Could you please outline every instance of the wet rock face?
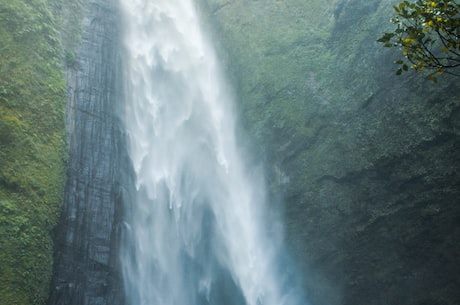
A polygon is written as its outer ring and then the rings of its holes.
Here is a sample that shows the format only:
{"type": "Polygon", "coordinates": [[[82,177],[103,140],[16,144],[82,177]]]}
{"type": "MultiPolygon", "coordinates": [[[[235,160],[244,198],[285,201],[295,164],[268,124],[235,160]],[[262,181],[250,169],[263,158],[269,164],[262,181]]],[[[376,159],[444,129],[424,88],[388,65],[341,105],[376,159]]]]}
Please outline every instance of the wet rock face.
{"type": "Polygon", "coordinates": [[[416,305],[454,305],[460,302],[459,284],[460,226],[460,158],[458,152],[460,148],[460,91],[458,78],[443,77],[437,84],[430,83],[423,74],[408,74],[396,78],[394,61],[400,55],[377,44],[376,39],[387,30],[392,13],[391,5],[400,1],[363,0],[311,1],[292,0],[276,1],[241,1],[201,0],[201,4],[220,44],[224,61],[236,87],[243,121],[266,162],[273,194],[283,197],[287,240],[290,250],[303,274],[305,289],[312,305],[393,304],[416,305]]]}
{"type": "Polygon", "coordinates": [[[120,237],[120,213],[122,206],[122,187],[128,183],[124,167],[128,164],[124,150],[121,123],[116,114],[121,94],[118,32],[119,22],[116,1],[104,0],[90,0],[86,3],[81,46],[74,70],[68,72],[69,102],[67,113],[67,130],[69,137],[69,155],[65,196],[60,223],[55,232],[55,268],[49,304],[64,305],[112,305],[123,304],[123,300],[118,259],[118,245],[120,237]]]}

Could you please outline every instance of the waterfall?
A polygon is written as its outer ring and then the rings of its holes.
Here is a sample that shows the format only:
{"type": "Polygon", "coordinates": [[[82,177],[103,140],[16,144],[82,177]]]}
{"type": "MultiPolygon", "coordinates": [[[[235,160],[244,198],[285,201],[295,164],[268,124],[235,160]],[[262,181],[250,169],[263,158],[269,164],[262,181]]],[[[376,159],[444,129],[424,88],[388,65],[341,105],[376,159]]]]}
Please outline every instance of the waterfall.
{"type": "Polygon", "coordinates": [[[281,240],[278,223],[268,222],[263,177],[246,162],[247,153],[239,147],[235,134],[235,115],[232,98],[222,74],[216,55],[202,29],[192,0],[121,0],[125,31],[126,101],[124,120],[128,136],[130,156],[136,177],[136,193],[126,210],[125,234],[121,254],[123,273],[128,305],[193,305],[197,304],[271,305],[294,304],[296,299],[286,281],[286,275],[280,263],[281,240]]]}

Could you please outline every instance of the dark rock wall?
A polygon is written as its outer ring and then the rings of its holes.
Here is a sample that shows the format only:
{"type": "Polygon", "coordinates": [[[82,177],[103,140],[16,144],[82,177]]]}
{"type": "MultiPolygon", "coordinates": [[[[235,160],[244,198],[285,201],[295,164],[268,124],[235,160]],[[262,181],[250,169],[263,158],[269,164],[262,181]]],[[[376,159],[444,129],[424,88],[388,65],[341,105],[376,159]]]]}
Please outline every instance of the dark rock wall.
{"type": "Polygon", "coordinates": [[[118,257],[123,189],[128,183],[126,154],[124,150],[122,124],[117,116],[117,112],[121,98],[121,81],[119,35],[119,18],[115,0],[88,0],[85,4],[81,47],[76,56],[76,64],[67,72],[69,97],[67,113],[67,127],[69,146],[69,156],[64,203],[59,226],[55,229],[55,264],[54,277],[51,289],[50,305],[115,305],[124,303],[119,267],[118,257]]]}
{"type": "Polygon", "coordinates": [[[443,76],[436,85],[426,80],[426,74],[408,73],[400,77],[395,76],[397,51],[384,48],[375,41],[390,25],[388,21],[392,16],[391,5],[398,1],[362,0],[320,1],[288,0],[258,1],[222,0],[199,0],[237,93],[243,122],[253,139],[260,157],[266,160],[272,193],[283,198],[287,240],[291,252],[303,273],[304,287],[313,305],[392,304],[423,305],[431,304],[454,305],[460,302],[459,260],[460,248],[460,94],[459,79],[443,76]]]}

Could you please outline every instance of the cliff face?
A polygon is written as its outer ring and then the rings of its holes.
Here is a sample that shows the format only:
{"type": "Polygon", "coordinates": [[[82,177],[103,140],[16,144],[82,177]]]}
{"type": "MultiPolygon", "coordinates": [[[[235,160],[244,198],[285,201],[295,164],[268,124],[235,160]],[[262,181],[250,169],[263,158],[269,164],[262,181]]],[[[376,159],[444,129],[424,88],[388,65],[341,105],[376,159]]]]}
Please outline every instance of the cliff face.
{"type": "Polygon", "coordinates": [[[90,0],[83,6],[82,39],[80,49],[76,53],[75,61],[67,75],[69,98],[67,113],[67,131],[69,135],[69,154],[64,202],[59,225],[56,229],[55,246],[56,250],[54,276],[49,304],[75,304],[110,305],[123,304],[123,295],[118,264],[118,244],[120,237],[120,213],[122,206],[122,188],[127,185],[127,176],[124,167],[129,163],[125,158],[121,123],[117,116],[121,92],[119,32],[119,19],[115,0],[90,0]]]}
{"type": "Polygon", "coordinates": [[[429,82],[423,74],[394,75],[396,53],[383,48],[374,41],[387,29],[391,15],[391,2],[377,0],[311,1],[291,0],[277,1],[201,0],[200,4],[207,19],[238,94],[243,121],[267,165],[272,193],[283,198],[287,240],[292,254],[303,271],[304,285],[312,304],[456,304],[460,301],[459,280],[457,276],[460,233],[459,223],[460,171],[459,147],[460,91],[458,79],[443,77],[437,85],[429,82]]]}

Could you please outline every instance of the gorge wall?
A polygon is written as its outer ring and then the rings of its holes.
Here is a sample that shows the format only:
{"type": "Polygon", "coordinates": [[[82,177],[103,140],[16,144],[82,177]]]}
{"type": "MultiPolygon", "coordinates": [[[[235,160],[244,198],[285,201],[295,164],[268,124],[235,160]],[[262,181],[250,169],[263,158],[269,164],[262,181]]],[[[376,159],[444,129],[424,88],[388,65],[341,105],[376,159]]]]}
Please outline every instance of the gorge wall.
{"type": "Polygon", "coordinates": [[[67,110],[67,128],[69,148],[65,193],[60,221],[55,231],[55,267],[49,303],[58,305],[69,304],[113,305],[124,304],[118,257],[121,228],[121,212],[124,194],[129,181],[129,161],[125,151],[122,123],[118,116],[118,109],[122,92],[119,35],[120,23],[117,2],[108,0],[89,0],[77,7],[81,12],[81,42],[79,47],[67,52],[75,52],[75,58],[67,73],[67,79],[69,100],[67,110]]]}
{"type": "MultiPolygon", "coordinates": [[[[423,74],[394,75],[396,54],[375,43],[391,17],[391,1],[371,0],[266,0],[198,0],[199,4],[235,89],[243,128],[248,131],[258,158],[265,161],[273,203],[283,211],[289,250],[302,273],[303,286],[312,305],[359,304],[452,305],[460,303],[459,281],[460,227],[460,156],[460,91],[458,79],[442,76],[437,84],[427,81],[423,74]]],[[[0,300],[0,304],[45,304],[50,280],[52,244],[49,233],[55,224],[60,206],[63,201],[59,224],[55,229],[55,268],[49,304],[124,304],[117,260],[122,204],[129,197],[130,173],[121,125],[116,113],[121,94],[119,31],[120,26],[116,0],[43,1],[0,0],[0,35],[2,39],[0,81],[0,300]],[[59,40],[57,33],[59,13],[68,32],[63,35],[68,87],[68,149],[66,195],[62,202],[62,185],[65,159],[63,102],[65,96],[59,40]]]]}
{"type": "Polygon", "coordinates": [[[458,79],[443,77],[437,85],[426,80],[426,75],[411,73],[397,78],[393,62],[398,54],[383,48],[374,41],[388,28],[392,13],[391,2],[376,0],[309,1],[295,0],[252,1],[228,0],[201,0],[201,5],[236,88],[244,124],[266,162],[273,196],[282,198],[287,237],[292,255],[303,271],[305,288],[312,304],[445,304],[457,304],[460,300],[459,281],[455,270],[459,270],[460,208],[459,147],[460,95],[458,79]]]}

